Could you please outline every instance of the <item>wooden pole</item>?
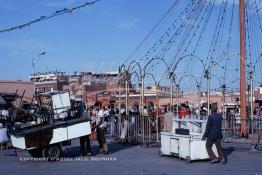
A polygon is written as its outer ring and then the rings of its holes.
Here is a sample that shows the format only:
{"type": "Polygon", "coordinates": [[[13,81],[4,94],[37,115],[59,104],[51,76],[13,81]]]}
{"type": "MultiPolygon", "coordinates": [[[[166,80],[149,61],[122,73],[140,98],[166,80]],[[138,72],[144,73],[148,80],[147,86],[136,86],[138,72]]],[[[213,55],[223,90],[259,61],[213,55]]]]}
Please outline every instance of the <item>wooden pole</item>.
{"type": "Polygon", "coordinates": [[[241,133],[242,137],[247,137],[246,118],[246,62],[245,43],[245,7],[244,0],[239,0],[239,4],[240,22],[240,105],[241,123],[241,133]]]}

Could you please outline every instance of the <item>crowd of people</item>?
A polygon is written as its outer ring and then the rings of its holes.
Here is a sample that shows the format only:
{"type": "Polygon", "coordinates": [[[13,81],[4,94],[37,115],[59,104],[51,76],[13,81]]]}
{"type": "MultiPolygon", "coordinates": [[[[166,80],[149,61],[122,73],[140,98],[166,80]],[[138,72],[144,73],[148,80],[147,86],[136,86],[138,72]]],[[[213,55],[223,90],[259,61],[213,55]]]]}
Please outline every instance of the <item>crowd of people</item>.
{"type": "Polygon", "coordinates": [[[87,117],[90,119],[91,123],[91,136],[86,136],[80,137],[80,143],[81,155],[86,156],[90,156],[94,155],[91,148],[91,143],[90,139],[95,140],[97,140],[99,145],[99,154],[103,154],[107,155],[109,152],[106,140],[105,135],[107,131],[107,122],[110,120],[115,120],[114,116],[117,112],[113,107],[109,106],[104,106],[100,107],[91,107],[87,109],[86,110],[84,106],[81,112],[82,116],[87,117]]]}

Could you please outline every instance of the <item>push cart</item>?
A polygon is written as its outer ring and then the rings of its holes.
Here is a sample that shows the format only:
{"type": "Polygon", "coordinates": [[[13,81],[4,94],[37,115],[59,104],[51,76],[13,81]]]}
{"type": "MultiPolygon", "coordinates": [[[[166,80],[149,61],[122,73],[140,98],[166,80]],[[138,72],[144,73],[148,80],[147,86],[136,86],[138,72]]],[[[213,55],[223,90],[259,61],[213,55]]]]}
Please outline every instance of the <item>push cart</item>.
{"type": "MultiPolygon", "coordinates": [[[[161,143],[160,156],[164,155],[175,156],[180,158],[185,159],[186,162],[190,163],[191,161],[200,160],[204,160],[209,158],[206,149],[205,144],[206,142],[202,140],[202,138],[206,125],[207,120],[204,118],[196,117],[195,115],[194,119],[179,119],[175,117],[174,116],[172,130],[171,132],[162,132],[161,135],[161,143]],[[181,129],[183,131],[190,131],[187,133],[180,133],[181,129]]],[[[217,151],[214,145],[212,148],[215,154],[217,155],[217,151]]]]}

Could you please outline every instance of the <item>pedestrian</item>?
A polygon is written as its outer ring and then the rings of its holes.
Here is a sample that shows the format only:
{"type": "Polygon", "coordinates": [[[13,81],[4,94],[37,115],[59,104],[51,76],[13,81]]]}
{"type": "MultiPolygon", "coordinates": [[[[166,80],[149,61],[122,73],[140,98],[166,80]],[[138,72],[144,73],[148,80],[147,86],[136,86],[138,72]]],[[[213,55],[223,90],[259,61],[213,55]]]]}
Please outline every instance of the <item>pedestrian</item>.
{"type": "Polygon", "coordinates": [[[104,131],[106,135],[107,133],[107,123],[109,120],[110,116],[109,112],[109,108],[107,107],[105,107],[104,114],[104,131]]]}
{"type": "Polygon", "coordinates": [[[222,127],[222,123],[223,119],[221,115],[217,113],[217,107],[215,106],[213,106],[211,110],[212,110],[212,112],[208,119],[205,132],[204,133],[202,140],[205,140],[206,138],[206,149],[210,159],[210,163],[216,163],[220,162],[224,164],[225,163],[225,159],[222,148],[221,143],[221,139],[223,138],[221,129],[222,127]],[[218,156],[217,158],[212,149],[213,144],[215,144],[218,154],[219,158],[218,156]]]}
{"type": "Polygon", "coordinates": [[[91,139],[94,140],[92,141],[97,140],[97,134],[96,129],[97,117],[98,109],[96,108],[93,109],[92,107],[90,110],[90,113],[89,113],[91,117],[91,139]]]}
{"type": "Polygon", "coordinates": [[[93,155],[91,150],[91,146],[90,137],[91,136],[88,135],[80,137],[80,147],[81,155],[84,156],[91,156],[93,155]]]}
{"type": "Polygon", "coordinates": [[[1,109],[0,107],[0,122],[4,125],[2,126],[7,126],[8,125],[9,126],[10,125],[10,121],[9,112],[6,108],[2,107],[1,109]]]}
{"type": "Polygon", "coordinates": [[[120,115],[123,116],[127,115],[126,114],[126,111],[123,105],[121,105],[120,111],[120,115]]]}
{"type": "Polygon", "coordinates": [[[120,139],[120,143],[124,143],[128,140],[126,140],[127,138],[128,126],[128,122],[127,117],[124,117],[124,120],[122,124],[121,134],[120,139]]]}
{"type": "Polygon", "coordinates": [[[105,116],[104,115],[105,107],[102,107],[97,114],[97,124],[96,128],[97,132],[97,138],[99,145],[99,154],[108,154],[108,149],[105,137],[105,125],[104,120],[105,116]]]}
{"type": "MultiPolygon", "coordinates": [[[[84,156],[92,156],[91,145],[90,139],[90,135],[86,135],[81,137],[80,138],[80,147],[81,155],[84,156]]],[[[87,112],[86,109],[85,105],[81,103],[79,106],[78,112],[79,111],[82,111],[80,112],[79,112],[81,117],[85,119],[90,119],[90,117],[87,112]]]]}
{"type": "Polygon", "coordinates": [[[182,106],[182,108],[179,112],[179,119],[185,118],[190,115],[189,111],[187,110],[185,106],[182,106]]]}
{"type": "Polygon", "coordinates": [[[110,117],[111,131],[111,137],[114,137],[115,135],[116,120],[115,117],[115,110],[113,106],[112,105],[109,111],[109,117],[110,115],[109,119],[110,117]]]}
{"type": "Polygon", "coordinates": [[[143,112],[144,114],[144,116],[148,117],[149,113],[148,115],[148,110],[147,106],[144,106],[143,112]]]}
{"type": "Polygon", "coordinates": [[[0,123],[0,149],[3,150],[7,149],[8,138],[7,133],[7,127],[6,129],[2,123],[0,123]]]}
{"type": "Polygon", "coordinates": [[[1,111],[1,115],[5,117],[6,117],[7,120],[9,117],[9,111],[6,109],[2,109],[1,111]]]}

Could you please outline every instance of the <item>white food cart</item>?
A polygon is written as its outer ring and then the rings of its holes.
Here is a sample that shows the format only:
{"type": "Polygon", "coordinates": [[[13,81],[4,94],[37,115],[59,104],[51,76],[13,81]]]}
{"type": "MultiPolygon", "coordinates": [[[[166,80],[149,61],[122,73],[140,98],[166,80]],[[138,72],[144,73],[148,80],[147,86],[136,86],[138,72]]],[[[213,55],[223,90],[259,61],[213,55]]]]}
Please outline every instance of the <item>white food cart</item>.
{"type": "MultiPolygon", "coordinates": [[[[204,160],[209,158],[206,149],[205,145],[206,141],[202,141],[202,137],[205,130],[207,119],[198,117],[195,116],[193,120],[188,118],[184,119],[179,119],[175,117],[174,116],[172,130],[171,132],[162,132],[161,135],[161,145],[160,156],[164,155],[175,156],[185,159],[188,163],[195,160],[204,160]],[[177,134],[176,131],[177,128],[189,129],[189,134],[187,135],[177,134]]],[[[213,146],[213,151],[217,156],[217,152],[215,146],[213,146]]]]}

